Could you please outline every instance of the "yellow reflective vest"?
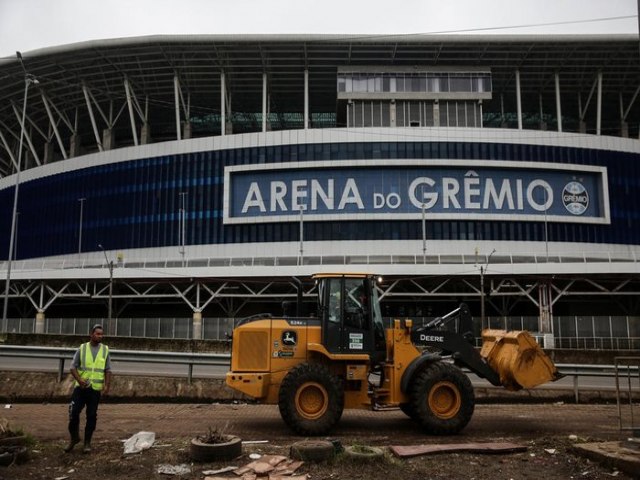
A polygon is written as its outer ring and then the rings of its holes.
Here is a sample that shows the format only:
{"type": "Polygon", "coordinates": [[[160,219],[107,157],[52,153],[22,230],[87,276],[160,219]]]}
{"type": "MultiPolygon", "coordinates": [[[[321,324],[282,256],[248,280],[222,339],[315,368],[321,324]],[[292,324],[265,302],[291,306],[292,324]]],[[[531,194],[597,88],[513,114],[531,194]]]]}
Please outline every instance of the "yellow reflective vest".
{"type": "MultiPolygon", "coordinates": [[[[101,344],[95,359],[94,359],[91,351],[90,342],[80,345],[80,364],[77,370],[82,379],[89,382],[91,387],[95,390],[100,391],[103,389],[104,384],[106,360],[109,352],[108,346],[101,344]]],[[[78,382],[75,382],[75,386],[79,386],[78,382]]]]}

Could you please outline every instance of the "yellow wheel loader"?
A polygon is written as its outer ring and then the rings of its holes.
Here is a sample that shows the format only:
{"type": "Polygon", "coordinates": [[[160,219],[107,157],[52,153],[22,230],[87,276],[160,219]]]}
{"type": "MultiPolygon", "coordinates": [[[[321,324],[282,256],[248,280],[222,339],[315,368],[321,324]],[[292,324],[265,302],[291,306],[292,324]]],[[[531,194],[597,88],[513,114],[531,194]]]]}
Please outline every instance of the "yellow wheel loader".
{"type": "Polygon", "coordinates": [[[414,328],[411,320],[394,320],[391,328],[384,329],[375,277],[368,274],[319,274],[314,276],[317,295],[316,316],[301,316],[302,293],[299,285],[296,315],[279,317],[263,314],[243,319],[233,331],[231,369],[226,376],[227,385],[263,403],[278,404],[282,418],[293,431],[303,436],[324,435],[338,422],[345,408],[381,410],[398,407],[431,434],[448,435],[460,432],[471,419],[475,404],[474,393],[470,380],[460,367],[465,367],[494,385],[513,390],[532,388],[561,376],[530,334],[524,331],[484,330],[481,351],[473,347],[472,319],[466,304],[420,328],[414,328]]]}

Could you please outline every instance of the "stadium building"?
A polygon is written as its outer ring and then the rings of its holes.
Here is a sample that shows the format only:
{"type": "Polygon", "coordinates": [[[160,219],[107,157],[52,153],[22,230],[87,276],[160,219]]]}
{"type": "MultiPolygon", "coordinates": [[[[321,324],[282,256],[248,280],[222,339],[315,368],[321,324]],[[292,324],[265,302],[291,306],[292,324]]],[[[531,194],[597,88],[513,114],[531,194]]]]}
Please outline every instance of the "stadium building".
{"type": "Polygon", "coordinates": [[[636,35],[561,36],[414,35],[396,36],[290,35],[202,35],[145,37],[95,41],[38,50],[0,60],[0,276],[7,279],[1,331],[82,333],[97,320],[107,321],[111,335],[220,338],[234,319],[262,312],[282,313],[282,301],[295,298],[298,279],[310,299],[315,287],[309,276],[317,272],[370,272],[382,275],[383,315],[425,319],[444,314],[464,300],[484,325],[539,331],[547,346],[640,349],[640,101],[639,41],[636,35]]]}

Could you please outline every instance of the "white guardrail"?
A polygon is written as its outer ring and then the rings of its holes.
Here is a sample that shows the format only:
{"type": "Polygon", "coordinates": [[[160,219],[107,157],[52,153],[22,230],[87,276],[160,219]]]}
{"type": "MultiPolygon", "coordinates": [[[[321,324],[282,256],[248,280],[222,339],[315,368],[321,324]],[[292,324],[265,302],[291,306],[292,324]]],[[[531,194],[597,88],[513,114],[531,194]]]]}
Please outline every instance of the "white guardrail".
{"type": "MultiPolygon", "coordinates": [[[[189,384],[193,377],[193,366],[198,365],[230,366],[230,354],[218,354],[198,353],[119,350],[110,349],[111,360],[120,362],[143,363],[156,363],[176,365],[186,365],[189,384]]],[[[58,380],[61,381],[64,376],[65,364],[67,360],[71,361],[77,348],[0,345],[0,357],[15,357],[28,358],[51,359],[58,361],[58,380]]]]}

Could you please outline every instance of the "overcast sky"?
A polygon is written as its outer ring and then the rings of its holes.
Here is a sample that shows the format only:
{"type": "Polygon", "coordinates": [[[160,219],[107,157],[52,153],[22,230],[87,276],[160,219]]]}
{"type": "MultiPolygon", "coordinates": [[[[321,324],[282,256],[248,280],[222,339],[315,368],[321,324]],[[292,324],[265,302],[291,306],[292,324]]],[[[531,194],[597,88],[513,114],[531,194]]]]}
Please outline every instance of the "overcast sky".
{"type": "Polygon", "coordinates": [[[0,57],[15,55],[16,51],[26,52],[41,48],[90,40],[158,34],[339,33],[478,33],[482,34],[607,33],[638,33],[637,0],[344,0],[47,0],[0,0],[0,57]]]}

